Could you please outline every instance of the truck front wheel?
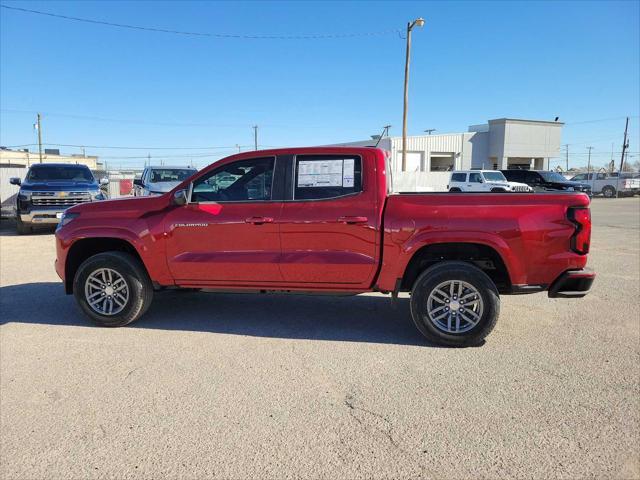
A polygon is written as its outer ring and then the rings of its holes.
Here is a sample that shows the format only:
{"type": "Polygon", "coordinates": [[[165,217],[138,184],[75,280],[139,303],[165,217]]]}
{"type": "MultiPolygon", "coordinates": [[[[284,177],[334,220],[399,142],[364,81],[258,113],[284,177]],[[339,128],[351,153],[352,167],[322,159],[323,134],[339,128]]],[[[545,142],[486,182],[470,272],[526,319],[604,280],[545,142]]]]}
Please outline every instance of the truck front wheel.
{"type": "Polygon", "coordinates": [[[30,224],[25,224],[20,218],[20,216],[18,216],[16,222],[16,231],[18,235],[23,235],[32,233],[32,228],[30,224]]]}
{"type": "Polygon", "coordinates": [[[145,269],[138,259],[127,253],[114,251],[97,254],[89,258],[82,263],[75,274],[73,286],[73,293],[79,305],[86,315],[99,325],[109,327],[117,327],[126,325],[136,320],[143,315],[150,305],[153,297],[153,287],[145,269]]]}
{"type": "Polygon", "coordinates": [[[468,263],[455,261],[447,261],[436,264],[424,271],[415,281],[411,294],[411,312],[414,323],[420,332],[430,341],[441,345],[461,347],[479,345],[494,327],[499,315],[500,302],[498,292],[493,282],[482,270],[468,263]]]}

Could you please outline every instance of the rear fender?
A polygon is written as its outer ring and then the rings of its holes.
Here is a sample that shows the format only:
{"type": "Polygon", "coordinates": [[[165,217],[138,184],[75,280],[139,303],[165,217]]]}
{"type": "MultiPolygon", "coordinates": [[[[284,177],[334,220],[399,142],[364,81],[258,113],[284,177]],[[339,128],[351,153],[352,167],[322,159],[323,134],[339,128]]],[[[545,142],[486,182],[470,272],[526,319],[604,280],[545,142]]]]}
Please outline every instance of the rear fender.
{"type": "Polygon", "coordinates": [[[480,244],[491,248],[496,251],[502,260],[512,283],[518,283],[518,280],[525,275],[524,267],[505,240],[499,236],[490,233],[463,231],[457,231],[453,232],[425,232],[417,234],[406,241],[402,247],[402,256],[400,260],[399,277],[403,276],[408,264],[415,253],[423,247],[436,244],[449,243],[457,243],[480,244]]]}

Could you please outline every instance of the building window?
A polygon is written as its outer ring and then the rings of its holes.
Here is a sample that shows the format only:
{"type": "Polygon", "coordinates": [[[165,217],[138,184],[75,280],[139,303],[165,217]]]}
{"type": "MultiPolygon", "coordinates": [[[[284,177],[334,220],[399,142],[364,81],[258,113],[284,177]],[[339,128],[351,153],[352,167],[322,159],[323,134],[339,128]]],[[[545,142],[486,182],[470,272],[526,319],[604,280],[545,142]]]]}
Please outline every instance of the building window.
{"type": "Polygon", "coordinates": [[[438,172],[451,171],[455,169],[455,154],[448,152],[432,152],[430,156],[430,171],[434,172],[438,172]]]}
{"type": "MultiPolygon", "coordinates": [[[[406,156],[406,167],[405,172],[418,172],[424,170],[423,165],[423,152],[413,152],[407,151],[406,156]]],[[[402,161],[402,151],[400,151],[400,165],[402,161]]]]}

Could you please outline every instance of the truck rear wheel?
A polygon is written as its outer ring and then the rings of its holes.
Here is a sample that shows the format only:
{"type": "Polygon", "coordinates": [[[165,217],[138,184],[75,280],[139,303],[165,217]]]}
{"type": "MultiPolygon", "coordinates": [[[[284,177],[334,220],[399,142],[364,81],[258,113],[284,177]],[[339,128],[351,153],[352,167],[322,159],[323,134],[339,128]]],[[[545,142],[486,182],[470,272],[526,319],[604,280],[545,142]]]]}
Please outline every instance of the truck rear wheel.
{"type": "Polygon", "coordinates": [[[498,319],[500,303],[498,292],[493,282],[481,269],[464,262],[449,261],[439,263],[425,270],[415,281],[411,294],[411,314],[416,327],[429,341],[442,345],[463,347],[481,344],[483,340],[493,329],[498,319]]]}
{"type": "Polygon", "coordinates": [[[136,320],[143,315],[150,305],[153,297],[153,287],[145,269],[136,258],[127,253],[114,251],[97,254],[84,261],[78,269],[74,278],[73,289],[74,295],[83,312],[99,325],[109,327],[117,327],[126,325],[136,320]]]}

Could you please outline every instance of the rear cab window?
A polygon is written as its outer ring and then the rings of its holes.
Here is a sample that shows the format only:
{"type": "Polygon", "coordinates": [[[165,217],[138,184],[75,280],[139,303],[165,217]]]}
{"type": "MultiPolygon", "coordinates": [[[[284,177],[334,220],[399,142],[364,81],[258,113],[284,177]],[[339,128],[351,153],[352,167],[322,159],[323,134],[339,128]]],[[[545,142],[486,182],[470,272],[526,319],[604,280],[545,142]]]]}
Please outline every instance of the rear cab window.
{"type": "Polygon", "coordinates": [[[362,161],[360,156],[338,155],[296,155],[294,165],[293,200],[315,200],[335,198],[358,193],[362,191],[362,161]]]}

